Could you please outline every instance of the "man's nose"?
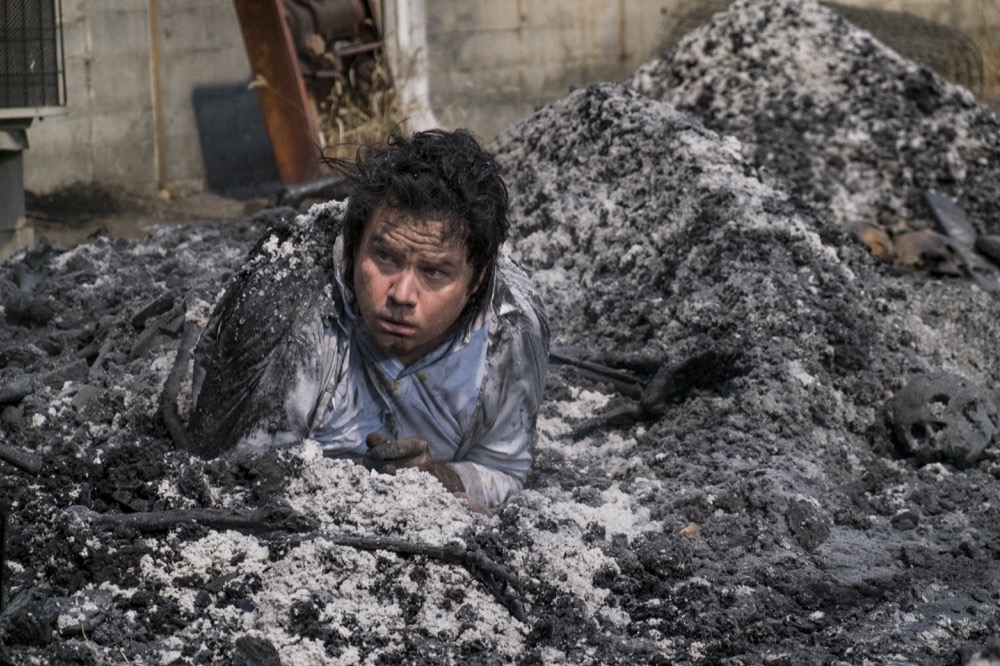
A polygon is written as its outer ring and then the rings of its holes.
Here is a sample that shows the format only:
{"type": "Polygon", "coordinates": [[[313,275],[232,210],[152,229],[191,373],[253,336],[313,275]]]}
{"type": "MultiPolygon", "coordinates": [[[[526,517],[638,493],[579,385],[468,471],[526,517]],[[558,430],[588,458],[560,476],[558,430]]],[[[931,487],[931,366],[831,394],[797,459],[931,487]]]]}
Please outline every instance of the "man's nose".
{"type": "Polygon", "coordinates": [[[416,276],[412,270],[402,270],[397,275],[388,295],[393,302],[399,305],[415,305],[417,300],[418,286],[416,276]]]}

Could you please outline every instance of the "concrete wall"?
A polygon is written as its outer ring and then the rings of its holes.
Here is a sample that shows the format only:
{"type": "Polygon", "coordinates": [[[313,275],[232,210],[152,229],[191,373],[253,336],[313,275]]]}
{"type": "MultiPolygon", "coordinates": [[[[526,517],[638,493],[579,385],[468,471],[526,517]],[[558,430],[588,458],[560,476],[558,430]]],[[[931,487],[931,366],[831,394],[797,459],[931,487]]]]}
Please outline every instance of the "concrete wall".
{"type": "Polygon", "coordinates": [[[467,126],[488,140],[508,124],[531,113],[535,107],[565,96],[570,89],[598,81],[620,81],[628,78],[639,65],[658,54],[667,21],[677,0],[502,0],[458,3],[450,0],[426,0],[429,89],[430,104],[439,122],[449,126],[467,126]]]}
{"type": "Polygon", "coordinates": [[[205,177],[192,98],[193,90],[199,85],[250,81],[250,71],[232,0],[63,0],[63,32],[67,88],[67,114],[34,121],[28,132],[30,148],[24,154],[26,188],[40,194],[80,181],[119,185],[139,191],[152,191],[165,186],[181,189],[202,187],[205,177]],[[155,10],[159,56],[157,62],[151,30],[151,9],[155,10]],[[162,111],[157,114],[153,101],[158,82],[162,111]],[[159,77],[154,76],[158,62],[159,77]]]}
{"type": "MultiPolygon", "coordinates": [[[[232,0],[62,0],[67,90],[67,114],[34,121],[28,132],[30,147],[24,154],[25,188],[43,194],[78,181],[118,185],[139,191],[204,189],[206,177],[191,93],[199,86],[249,81],[250,70],[232,0]],[[159,61],[151,33],[151,15],[156,10],[159,61]],[[159,89],[162,105],[158,114],[153,95],[159,89]]],[[[487,140],[509,123],[531,112],[536,106],[564,96],[570,88],[600,80],[620,80],[655,53],[669,3],[661,0],[493,0],[484,3],[429,0],[425,4],[428,46],[429,84],[436,121],[445,126],[468,126],[487,140]]]]}
{"type": "MultiPolygon", "coordinates": [[[[192,95],[199,86],[234,83],[236,88],[250,80],[250,70],[232,0],[62,0],[68,95],[67,115],[36,120],[28,131],[30,147],[24,154],[24,187],[41,194],[79,181],[118,185],[141,191],[204,189],[207,177],[192,95]],[[157,41],[151,38],[151,8],[156,9],[157,41]],[[156,114],[154,91],[161,91],[162,113],[156,114]],[[158,41],[160,58],[154,59],[154,46],[158,41]]],[[[729,3],[722,0],[382,0],[387,20],[401,16],[409,27],[388,41],[406,46],[397,78],[420,78],[432,121],[448,127],[465,126],[488,140],[508,124],[530,114],[535,107],[566,95],[570,88],[597,81],[626,79],[637,66],[658,54],[681,24],[692,27],[729,3]]],[[[898,10],[903,4],[931,17],[961,24],[980,21],[1000,6],[1000,0],[845,0],[852,3],[898,10]]]]}

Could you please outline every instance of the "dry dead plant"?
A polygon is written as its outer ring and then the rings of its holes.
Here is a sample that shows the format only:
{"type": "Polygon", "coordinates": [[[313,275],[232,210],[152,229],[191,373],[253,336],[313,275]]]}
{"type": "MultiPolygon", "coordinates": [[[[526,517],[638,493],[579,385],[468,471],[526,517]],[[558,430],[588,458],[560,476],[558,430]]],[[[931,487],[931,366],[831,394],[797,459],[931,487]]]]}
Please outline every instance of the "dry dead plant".
{"type": "Polygon", "coordinates": [[[352,158],[359,146],[384,142],[393,130],[405,125],[406,115],[384,52],[379,50],[375,55],[370,84],[360,81],[355,69],[351,68],[337,75],[326,99],[320,102],[318,112],[320,140],[326,157],[352,158]]]}

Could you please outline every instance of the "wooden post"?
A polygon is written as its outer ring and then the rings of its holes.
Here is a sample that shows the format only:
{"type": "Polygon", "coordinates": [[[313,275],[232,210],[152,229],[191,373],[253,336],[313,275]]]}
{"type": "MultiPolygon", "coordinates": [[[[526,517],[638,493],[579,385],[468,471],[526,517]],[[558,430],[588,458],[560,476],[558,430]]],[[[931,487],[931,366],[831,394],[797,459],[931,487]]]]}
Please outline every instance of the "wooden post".
{"type": "Polygon", "coordinates": [[[162,78],[161,55],[158,15],[158,0],[149,0],[148,8],[149,18],[152,102],[154,137],[154,153],[157,187],[161,192],[167,187],[168,183],[166,172],[164,107],[162,91],[162,78]]]}

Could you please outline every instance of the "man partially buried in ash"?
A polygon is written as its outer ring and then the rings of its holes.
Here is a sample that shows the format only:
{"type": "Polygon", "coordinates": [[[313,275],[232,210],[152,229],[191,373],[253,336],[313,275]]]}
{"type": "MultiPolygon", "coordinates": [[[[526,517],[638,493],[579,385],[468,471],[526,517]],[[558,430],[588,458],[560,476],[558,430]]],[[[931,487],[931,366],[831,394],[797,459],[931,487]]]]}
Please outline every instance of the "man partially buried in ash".
{"type": "Polygon", "coordinates": [[[536,420],[548,364],[549,329],[543,305],[527,276],[499,253],[508,232],[508,192],[492,156],[467,131],[431,131],[390,139],[387,146],[360,150],[356,161],[336,165],[350,180],[352,193],[346,203],[329,203],[270,229],[258,243],[218,303],[195,351],[192,406],[187,439],[193,450],[208,457],[229,451],[257,451],[310,439],[317,441],[327,456],[353,458],[384,474],[411,467],[433,474],[450,491],[466,498],[471,506],[496,507],[522,488],[532,462],[536,420]]]}

